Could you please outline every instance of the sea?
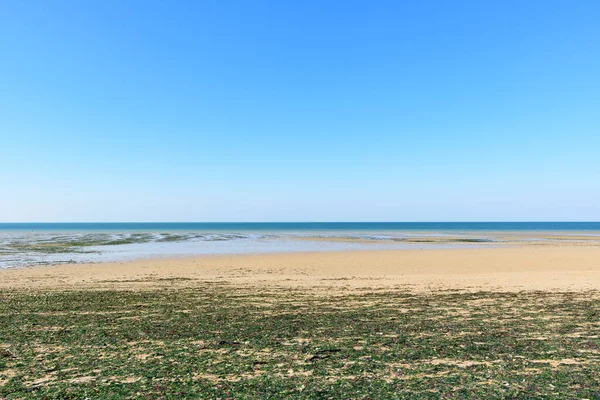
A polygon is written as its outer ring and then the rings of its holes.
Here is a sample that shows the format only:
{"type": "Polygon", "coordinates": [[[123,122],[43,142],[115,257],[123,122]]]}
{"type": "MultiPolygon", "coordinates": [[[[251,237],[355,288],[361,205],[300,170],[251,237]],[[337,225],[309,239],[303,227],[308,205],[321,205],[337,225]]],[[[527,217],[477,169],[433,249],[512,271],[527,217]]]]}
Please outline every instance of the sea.
{"type": "Polygon", "coordinates": [[[492,246],[503,245],[499,238],[508,232],[522,234],[524,240],[538,240],[541,233],[600,237],[600,222],[301,222],[243,222],[235,223],[167,222],[126,222],[122,223],[0,223],[0,268],[28,267],[38,265],[72,263],[89,263],[131,260],[141,258],[176,257],[228,254],[252,254],[286,252],[345,251],[355,250],[453,248],[492,246]]]}

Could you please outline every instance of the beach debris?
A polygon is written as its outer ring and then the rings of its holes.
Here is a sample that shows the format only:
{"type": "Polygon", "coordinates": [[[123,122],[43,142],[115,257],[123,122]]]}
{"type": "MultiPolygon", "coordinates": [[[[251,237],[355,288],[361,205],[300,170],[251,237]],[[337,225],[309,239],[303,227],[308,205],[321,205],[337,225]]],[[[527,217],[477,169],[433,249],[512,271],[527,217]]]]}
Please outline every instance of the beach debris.
{"type": "Polygon", "coordinates": [[[311,357],[306,360],[312,362],[316,361],[330,357],[333,353],[341,352],[341,349],[322,349],[324,350],[319,350],[311,357]]]}
{"type": "Polygon", "coordinates": [[[6,348],[0,350],[0,357],[5,358],[17,358],[17,357],[13,352],[6,348]]]}
{"type": "Polygon", "coordinates": [[[220,346],[239,346],[243,343],[241,343],[237,341],[230,341],[222,340],[218,342],[219,347],[220,346]]]}
{"type": "Polygon", "coordinates": [[[260,365],[264,365],[268,364],[268,362],[262,361],[253,361],[252,363],[252,367],[255,367],[260,365]]]}

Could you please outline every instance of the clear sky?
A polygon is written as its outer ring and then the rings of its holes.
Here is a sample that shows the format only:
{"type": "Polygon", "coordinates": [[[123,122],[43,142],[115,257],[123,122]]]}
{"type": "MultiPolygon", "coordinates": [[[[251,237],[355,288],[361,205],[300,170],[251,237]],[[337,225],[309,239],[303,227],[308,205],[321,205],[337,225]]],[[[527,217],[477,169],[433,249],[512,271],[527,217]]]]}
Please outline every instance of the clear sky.
{"type": "Polygon", "coordinates": [[[507,0],[499,1],[162,1],[104,0],[96,1],[0,1],[0,221],[429,221],[600,220],[600,1],[507,0]]]}

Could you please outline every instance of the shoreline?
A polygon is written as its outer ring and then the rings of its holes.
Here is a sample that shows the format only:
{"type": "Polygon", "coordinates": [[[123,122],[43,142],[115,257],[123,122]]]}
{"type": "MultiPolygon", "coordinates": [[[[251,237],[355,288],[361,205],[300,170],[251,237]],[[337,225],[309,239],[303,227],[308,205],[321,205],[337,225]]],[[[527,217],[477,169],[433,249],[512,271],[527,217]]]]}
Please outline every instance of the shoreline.
{"type": "Polygon", "coordinates": [[[579,247],[600,246],[600,235],[592,232],[585,234],[573,231],[552,232],[508,231],[469,233],[456,231],[450,234],[417,232],[404,233],[370,232],[355,233],[348,231],[333,233],[301,233],[289,232],[270,235],[263,233],[191,233],[187,234],[172,232],[139,233],[133,232],[120,234],[103,232],[75,233],[60,235],[56,233],[40,232],[28,234],[10,234],[0,237],[0,270],[22,267],[61,264],[115,263],[158,258],[182,258],[212,256],[292,253],[301,252],[330,252],[351,251],[433,249],[458,248],[486,248],[510,246],[579,247]]]}
{"type": "Polygon", "coordinates": [[[561,291],[600,290],[600,247],[571,245],[541,246],[520,244],[511,246],[440,249],[365,250],[280,253],[215,255],[150,258],[119,262],[48,265],[0,270],[0,290],[19,289],[115,289],[138,290],[160,287],[183,287],[207,282],[250,287],[275,287],[341,291],[370,289],[379,290],[404,288],[408,291],[423,292],[439,290],[514,292],[524,290],[561,291]]]}

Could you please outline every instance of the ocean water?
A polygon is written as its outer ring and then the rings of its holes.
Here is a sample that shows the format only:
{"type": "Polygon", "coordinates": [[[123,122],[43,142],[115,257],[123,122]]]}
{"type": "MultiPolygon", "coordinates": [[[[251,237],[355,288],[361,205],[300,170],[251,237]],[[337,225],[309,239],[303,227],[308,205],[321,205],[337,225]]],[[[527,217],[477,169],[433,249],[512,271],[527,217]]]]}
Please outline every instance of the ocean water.
{"type": "Polygon", "coordinates": [[[276,222],[272,223],[264,222],[239,222],[217,223],[187,222],[121,222],[117,223],[0,223],[0,231],[104,231],[194,231],[211,232],[286,231],[303,232],[326,231],[447,231],[451,232],[460,231],[600,231],[600,222],[276,222]]]}
{"type": "Polygon", "coordinates": [[[574,235],[600,236],[600,222],[429,222],[425,223],[393,222],[348,222],[344,223],[0,223],[0,268],[6,268],[44,264],[116,261],[148,257],[163,257],[223,254],[380,249],[406,249],[472,247],[494,245],[503,232],[516,232],[538,234],[542,232],[560,233],[565,236],[574,235]]]}

